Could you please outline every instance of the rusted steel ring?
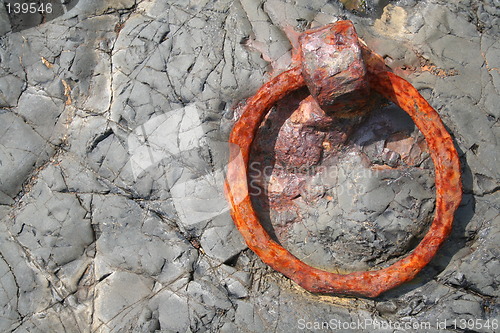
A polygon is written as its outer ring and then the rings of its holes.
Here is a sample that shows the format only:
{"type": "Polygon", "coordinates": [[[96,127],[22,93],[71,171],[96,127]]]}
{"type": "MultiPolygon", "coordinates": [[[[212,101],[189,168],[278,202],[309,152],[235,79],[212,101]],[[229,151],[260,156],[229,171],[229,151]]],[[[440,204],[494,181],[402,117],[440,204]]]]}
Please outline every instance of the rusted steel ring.
{"type": "Polygon", "coordinates": [[[248,99],[241,116],[234,126],[229,138],[230,154],[225,189],[234,222],[244,238],[249,248],[257,254],[265,263],[294,281],[308,291],[318,293],[332,293],[371,297],[375,297],[386,291],[414,278],[419,271],[430,262],[451,230],[454,214],[461,201],[462,192],[459,159],[451,137],[445,128],[438,114],[410,83],[387,70],[368,73],[370,87],[399,106],[409,114],[426,139],[435,168],[436,206],[434,219],[427,233],[415,249],[407,256],[388,267],[378,270],[337,274],[311,267],[297,258],[270,237],[261,224],[252,206],[248,190],[247,171],[251,146],[259,126],[267,113],[275,103],[289,93],[305,85],[301,67],[298,66],[279,75],[263,85],[254,96],[248,99]]]}

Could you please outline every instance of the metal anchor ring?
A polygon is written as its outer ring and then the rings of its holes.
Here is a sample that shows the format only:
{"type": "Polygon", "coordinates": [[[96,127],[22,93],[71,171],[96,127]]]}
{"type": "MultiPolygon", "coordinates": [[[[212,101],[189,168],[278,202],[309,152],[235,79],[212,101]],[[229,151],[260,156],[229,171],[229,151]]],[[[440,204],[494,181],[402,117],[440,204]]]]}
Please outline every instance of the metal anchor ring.
{"type": "MultiPolygon", "coordinates": [[[[301,35],[301,55],[302,64],[280,74],[263,85],[256,94],[248,99],[241,116],[234,126],[230,136],[230,161],[228,165],[225,190],[234,222],[251,250],[257,254],[265,263],[294,281],[310,292],[375,297],[386,291],[414,278],[420,270],[430,262],[451,230],[455,211],[461,202],[462,189],[459,158],[451,137],[445,128],[438,114],[410,83],[387,70],[384,66],[377,64],[376,57],[357,37],[351,21],[340,21],[318,29],[307,31],[301,35]],[[315,268],[304,263],[272,239],[262,226],[252,206],[248,190],[247,173],[250,149],[258,128],[264,117],[274,104],[292,91],[307,85],[312,95],[322,108],[336,110],[356,100],[343,93],[337,93],[339,85],[346,83],[350,85],[349,92],[356,92],[372,89],[393,102],[409,114],[426,139],[435,168],[436,207],[433,221],[426,235],[410,254],[388,267],[379,270],[354,272],[347,274],[338,274],[315,268]],[[341,67],[338,75],[324,74],[332,69],[322,67],[324,59],[334,56],[330,47],[336,52],[351,47],[353,43],[357,44],[363,56],[364,68],[355,68],[360,76],[347,81],[341,67]],[[318,34],[325,38],[322,43],[327,47],[326,51],[319,47],[309,47],[318,40],[310,40],[311,36],[318,34]]],[[[343,111],[350,112],[355,108],[347,106],[343,111]]],[[[346,71],[350,76],[354,71],[346,71]]]]}

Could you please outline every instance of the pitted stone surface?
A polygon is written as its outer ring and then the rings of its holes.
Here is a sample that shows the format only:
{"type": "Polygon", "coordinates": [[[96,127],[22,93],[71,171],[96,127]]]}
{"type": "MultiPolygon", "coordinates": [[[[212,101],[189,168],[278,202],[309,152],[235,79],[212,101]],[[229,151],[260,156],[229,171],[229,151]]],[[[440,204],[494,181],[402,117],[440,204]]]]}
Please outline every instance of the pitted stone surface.
{"type": "MultiPolygon", "coordinates": [[[[438,332],[437,322],[460,320],[482,322],[500,318],[499,295],[499,153],[500,15],[498,1],[367,1],[355,13],[332,1],[197,1],[62,1],[67,12],[32,26],[12,26],[2,5],[0,13],[0,332],[265,332],[301,332],[328,324],[380,322],[420,325],[430,323],[419,331],[438,332]],[[223,193],[224,166],[227,160],[227,136],[238,113],[237,104],[253,94],[258,87],[289,64],[291,46],[286,37],[287,25],[299,30],[322,25],[345,17],[353,21],[361,38],[384,58],[397,74],[409,80],[437,110],[453,136],[461,156],[465,194],[450,237],[431,264],[416,279],[373,300],[309,294],[263,264],[244,244],[229,215],[223,193]]],[[[263,220],[288,249],[326,269],[350,270],[381,267],[407,253],[426,227],[434,205],[432,164],[417,129],[391,105],[379,109],[347,136],[340,131],[325,136],[306,132],[313,150],[294,149],[318,158],[309,166],[331,168],[332,173],[294,175],[286,185],[274,182],[272,202],[264,200],[258,207],[268,218],[263,220]]],[[[280,161],[302,161],[295,156],[280,153],[280,161]]],[[[493,333],[492,329],[472,327],[472,331],[493,333]]],[[[300,122],[293,116],[285,129],[300,122]]],[[[275,146],[270,145],[265,156],[272,156],[275,146]]],[[[377,331],[367,326],[351,331],[377,331]]]]}

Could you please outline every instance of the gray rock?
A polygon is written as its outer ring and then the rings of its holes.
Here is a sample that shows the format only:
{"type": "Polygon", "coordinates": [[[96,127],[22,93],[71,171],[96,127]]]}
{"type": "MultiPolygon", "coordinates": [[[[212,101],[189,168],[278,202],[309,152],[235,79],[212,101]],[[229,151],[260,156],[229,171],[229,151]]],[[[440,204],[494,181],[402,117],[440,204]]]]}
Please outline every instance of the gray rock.
{"type": "Polygon", "coordinates": [[[41,266],[50,271],[54,271],[80,257],[84,252],[86,247],[94,241],[93,233],[90,220],[86,218],[87,212],[81,205],[76,195],[66,193],[53,193],[43,181],[34,186],[31,193],[36,194],[37,198],[44,198],[42,206],[29,195],[24,198],[23,207],[16,215],[14,222],[10,229],[20,243],[31,255],[34,260],[41,266]]]}
{"type": "Polygon", "coordinates": [[[113,330],[126,330],[136,328],[144,306],[148,303],[148,297],[151,293],[154,285],[152,280],[133,273],[125,272],[114,272],[97,284],[96,288],[95,311],[92,328],[92,331],[99,332],[103,332],[107,331],[109,326],[113,327],[113,330]]]}
{"type": "Polygon", "coordinates": [[[497,259],[498,255],[497,244],[499,234],[497,225],[498,217],[498,209],[494,195],[489,195],[478,200],[476,207],[483,210],[483,218],[479,219],[474,216],[471,221],[465,228],[466,236],[470,246],[466,248],[462,248],[455,256],[455,264],[451,265],[444,270],[441,274],[443,280],[452,285],[468,290],[472,290],[481,295],[494,297],[498,297],[498,288],[495,287],[498,281],[497,275],[500,270],[500,266],[497,259]]]}
{"type": "MultiPolygon", "coordinates": [[[[499,188],[498,160],[500,67],[498,1],[367,1],[365,14],[350,12],[336,1],[256,1],[77,1],[65,1],[41,24],[39,16],[31,17],[36,26],[12,25],[2,5],[0,15],[0,241],[0,331],[11,332],[301,332],[319,329],[350,331],[493,331],[476,324],[499,318],[498,296],[499,188]],[[431,263],[413,280],[373,300],[309,293],[267,266],[248,249],[230,217],[223,190],[228,147],[226,142],[242,103],[272,76],[289,66],[291,45],[282,29],[288,26],[301,30],[329,23],[344,17],[353,20],[360,35],[371,48],[382,54],[396,73],[411,82],[437,110],[460,151],[465,193],[449,239],[431,263]],[[457,324],[474,320],[474,327],[453,327],[457,324]]],[[[327,161],[325,172],[307,176],[293,199],[294,208],[281,211],[256,203],[262,221],[291,252],[312,265],[339,272],[380,268],[406,255],[425,232],[434,210],[433,165],[426,150],[404,152],[407,142],[422,143],[420,134],[405,113],[390,105],[379,110],[359,126],[339,155],[327,161]],[[367,167],[368,160],[380,168],[367,167]]]]}
{"type": "Polygon", "coordinates": [[[49,96],[41,94],[32,88],[28,88],[19,99],[18,104],[18,113],[28,125],[32,127],[35,132],[44,139],[54,145],[60,144],[61,140],[62,125],[59,121],[63,107],[63,103],[60,99],[55,99],[49,96]]]}
{"type": "Polygon", "coordinates": [[[180,296],[175,292],[165,290],[158,295],[159,301],[159,325],[163,331],[188,331],[191,324],[190,321],[190,315],[188,303],[188,299],[184,296],[180,296]]]}
{"type": "Polygon", "coordinates": [[[3,74],[0,78],[0,107],[10,107],[15,106],[22,92],[25,87],[25,83],[23,78],[19,77],[16,75],[5,73],[1,73],[3,74]]]}
{"type": "Polygon", "coordinates": [[[55,290],[50,287],[50,283],[43,271],[26,255],[27,253],[24,249],[11,235],[5,227],[7,220],[3,218],[0,230],[1,243],[0,250],[1,255],[2,283],[1,305],[2,313],[5,317],[0,324],[4,331],[13,331],[19,326],[23,318],[30,318],[35,314],[46,309],[56,303],[55,296],[55,290]]]}
{"type": "Polygon", "coordinates": [[[16,310],[18,288],[16,284],[15,276],[11,270],[8,263],[2,258],[0,261],[0,273],[2,277],[0,280],[3,288],[0,292],[0,304],[2,305],[1,314],[3,319],[0,328],[5,331],[6,331],[12,327],[21,319],[19,314],[16,310]]]}
{"type": "Polygon", "coordinates": [[[92,216],[95,220],[100,234],[96,244],[96,273],[98,278],[114,271],[119,267],[147,276],[155,276],[159,282],[168,284],[177,280],[181,277],[188,275],[197,254],[189,243],[177,232],[167,225],[163,224],[160,218],[154,215],[143,215],[141,207],[137,203],[118,196],[103,197],[95,196],[92,201],[92,216]]]}
{"type": "Polygon", "coordinates": [[[199,242],[208,256],[216,258],[222,262],[225,262],[233,257],[246,248],[246,246],[241,236],[235,226],[231,222],[229,214],[224,214],[213,219],[211,223],[208,224],[199,242]]]}
{"type": "Polygon", "coordinates": [[[22,184],[25,182],[33,170],[42,164],[53,150],[46,142],[33,128],[26,124],[22,117],[18,116],[12,112],[2,112],[0,116],[1,121],[0,124],[2,135],[2,150],[0,151],[1,161],[0,190],[2,194],[2,203],[7,204],[12,204],[14,198],[21,189],[22,184]]]}

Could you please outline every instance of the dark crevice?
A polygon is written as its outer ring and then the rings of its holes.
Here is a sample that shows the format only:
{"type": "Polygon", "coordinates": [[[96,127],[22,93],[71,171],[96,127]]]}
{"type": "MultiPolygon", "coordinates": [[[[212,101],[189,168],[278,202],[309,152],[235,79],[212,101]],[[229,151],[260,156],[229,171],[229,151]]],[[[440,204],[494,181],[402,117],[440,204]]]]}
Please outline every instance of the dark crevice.
{"type": "Polygon", "coordinates": [[[101,282],[107,278],[114,273],[106,273],[108,274],[104,274],[98,281],[99,282],[101,282]]]}
{"type": "Polygon", "coordinates": [[[93,140],[92,144],[87,150],[88,153],[94,150],[101,142],[105,140],[114,133],[112,129],[107,129],[105,132],[99,135],[93,140]]]}
{"type": "Polygon", "coordinates": [[[232,256],[222,263],[228,266],[235,267],[240,256],[241,252],[238,253],[232,256]]]}

